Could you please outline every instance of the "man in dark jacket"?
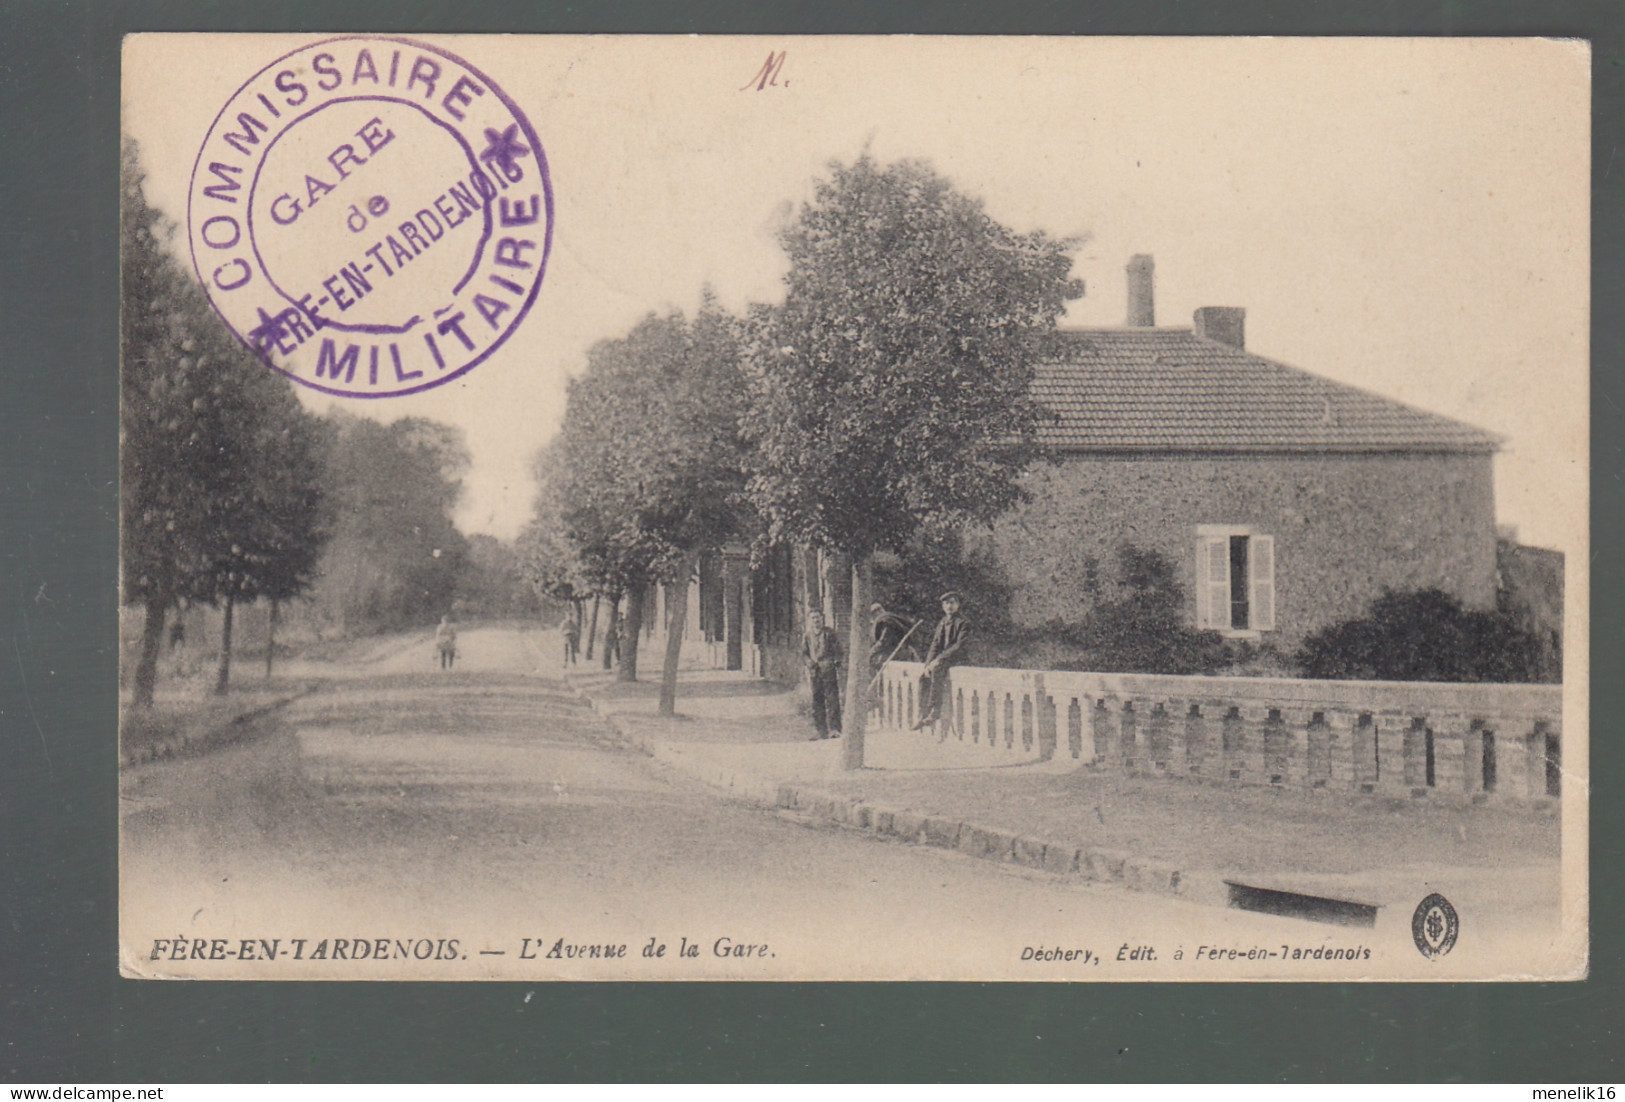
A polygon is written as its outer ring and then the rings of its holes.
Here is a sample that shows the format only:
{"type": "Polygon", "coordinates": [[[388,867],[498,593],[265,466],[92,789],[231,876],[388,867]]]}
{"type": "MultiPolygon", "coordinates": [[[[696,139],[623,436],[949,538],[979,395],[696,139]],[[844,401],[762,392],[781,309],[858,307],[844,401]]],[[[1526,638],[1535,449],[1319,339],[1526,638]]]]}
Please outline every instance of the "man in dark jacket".
{"type": "Polygon", "coordinates": [[[947,707],[949,671],[953,666],[969,664],[969,622],[959,615],[962,604],[961,595],[956,591],[949,591],[941,596],[941,605],[944,614],[933,635],[928,652],[920,689],[921,711],[915,730],[939,720],[947,707]]]}
{"type": "Polygon", "coordinates": [[[813,720],[819,740],[839,736],[841,731],[840,670],[843,655],[837,633],[826,626],[822,612],[814,609],[807,615],[807,628],[802,641],[802,658],[811,683],[813,720]]]}

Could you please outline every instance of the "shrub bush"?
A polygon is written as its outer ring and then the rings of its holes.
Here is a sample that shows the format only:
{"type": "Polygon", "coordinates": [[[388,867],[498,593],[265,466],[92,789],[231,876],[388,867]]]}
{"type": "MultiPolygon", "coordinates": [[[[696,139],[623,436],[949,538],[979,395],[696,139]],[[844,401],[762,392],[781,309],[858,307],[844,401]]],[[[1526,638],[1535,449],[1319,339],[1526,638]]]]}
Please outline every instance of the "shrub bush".
{"type": "Polygon", "coordinates": [[[912,640],[923,653],[931,638],[932,629],[941,616],[939,596],[950,589],[964,594],[965,611],[974,626],[972,661],[986,665],[983,642],[1007,635],[1010,591],[999,569],[989,556],[966,547],[963,537],[956,530],[925,528],[900,553],[876,555],[874,593],[891,611],[924,621],[912,640]]]}
{"type": "Polygon", "coordinates": [[[977,662],[1020,668],[1166,674],[1278,674],[1289,671],[1283,658],[1270,646],[1224,639],[1213,632],[1196,630],[1186,623],[1186,593],[1177,581],[1173,565],[1162,554],[1126,544],[1117,550],[1117,570],[1110,580],[1089,587],[1097,602],[1079,622],[1052,621],[1039,628],[1003,633],[978,652],[977,662]]]}
{"type": "Polygon", "coordinates": [[[1400,593],[1389,589],[1372,602],[1365,617],[1333,625],[1307,638],[1296,657],[1304,677],[1319,679],[1481,682],[1522,682],[1538,680],[1538,664],[1534,637],[1518,629],[1503,613],[1467,610],[1456,597],[1435,588],[1400,593]]]}
{"type": "Polygon", "coordinates": [[[1158,553],[1124,545],[1118,552],[1118,593],[1114,599],[1098,602],[1080,623],[1061,627],[1061,637],[1081,652],[1063,668],[1095,670],[1101,672],[1182,673],[1210,673],[1226,664],[1224,643],[1216,634],[1194,630],[1184,622],[1184,589],[1177,583],[1172,565],[1158,553]]]}

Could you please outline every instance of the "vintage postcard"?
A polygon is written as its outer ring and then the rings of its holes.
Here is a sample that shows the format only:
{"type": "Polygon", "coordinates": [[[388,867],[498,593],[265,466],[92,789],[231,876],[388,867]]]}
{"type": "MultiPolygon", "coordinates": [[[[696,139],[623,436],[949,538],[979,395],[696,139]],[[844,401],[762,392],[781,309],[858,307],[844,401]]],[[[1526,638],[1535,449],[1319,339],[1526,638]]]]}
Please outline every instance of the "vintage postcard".
{"type": "Polygon", "coordinates": [[[1581,979],[1587,972],[1589,46],[1564,40],[423,36],[141,34],[123,44],[119,959],[125,976],[156,979],[1274,981],[1581,979]]]}

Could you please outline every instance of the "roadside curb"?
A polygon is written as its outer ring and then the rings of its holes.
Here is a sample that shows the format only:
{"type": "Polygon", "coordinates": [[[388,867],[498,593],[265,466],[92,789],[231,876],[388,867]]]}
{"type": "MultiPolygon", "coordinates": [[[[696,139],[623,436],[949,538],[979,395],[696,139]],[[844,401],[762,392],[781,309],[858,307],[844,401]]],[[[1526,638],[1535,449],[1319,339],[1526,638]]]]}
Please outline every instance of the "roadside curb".
{"type": "Polygon", "coordinates": [[[217,743],[228,741],[223,736],[234,728],[261,718],[315,692],[317,685],[310,684],[297,691],[282,694],[220,722],[205,725],[192,732],[182,731],[144,747],[132,751],[120,753],[120,767],[124,768],[175,757],[184,752],[206,749],[217,743]]]}
{"type": "Polygon", "coordinates": [[[566,672],[561,678],[573,694],[590,708],[621,740],[654,759],[705,783],[758,806],[770,809],[776,806],[779,786],[776,782],[747,770],[700,762],[684,752],[684,745],[666,742],[631,729],[620,721],[616,715],[603,709],[590,693],[575,683],[575,677],[566,672]]]}
{"type": "Polygon", "coordinates": [[[1184,869],[1120,851],[1032,837],[1005,829],[985,826],[940,815],[929,815],[907,808],[896,808],[791,784],[780,784],[777,789],[775,807],[798,818],[816,820],[908,843],[950,850],[972,857],[1091,882],[1105,883],[1137,891],[1168,896],[1203,905],[1229,906],[1229,887],[1217,873],[1184,869]]]}
{"type": "Polygon", "coordinates": [[[1229,887],[1219,873],[1186,869],[1120,851],[1032,837],[1008,830],[864,801],[793,783],[777,783],[757,774],[695,761],[683,752],[683,745],[664,742],[628,729],[567,674],[562,679],[579,698],[624,741],[658,761],[758,806],[775,809],[793,820],[839,826],[906,843],[950,850],[973,858],[1007,864],[1060,876],[1177,898],[1196,904],[1228,907],[1229,887]]]}

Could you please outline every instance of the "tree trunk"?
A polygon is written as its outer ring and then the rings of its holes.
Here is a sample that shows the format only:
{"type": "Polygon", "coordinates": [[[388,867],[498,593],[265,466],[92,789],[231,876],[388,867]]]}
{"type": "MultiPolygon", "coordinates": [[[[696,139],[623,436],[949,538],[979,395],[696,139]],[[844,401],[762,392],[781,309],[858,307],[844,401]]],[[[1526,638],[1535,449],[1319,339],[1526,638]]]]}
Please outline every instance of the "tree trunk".
{"type": "Polygon", "coordinates": [[[234,609],[234,594],[227,594],[222,623],[221,652],[217,679],[214,691],[216,695],[224,695],[228,692],[231,658],[231,643],[234,609]]]}
{"type": "Polygon", "coordinates": [[[804,589],[803,602],[800,616],[794,621],[804,628],[806,612],[816,609],[822,610],[824,605],[821,581],[821,557],[815,548],[802,548],[800,552],[804,589]]]}
{"type": "Polygon", "coordinates": [[[586,661],[590,662],[594,656],[594,642],[597,630],[599,612],[601,599],[600,595],[594,594],[589,624],[585,633],[585,647],[584,656],[586,661]]]}
{"type": "Polygon", "coordinates": [[[608,624],[605,630],[605,641],[602,653],[602,662],[604,670],[608,671],[613,668],[612,659],[618,658],[621,647],[620,628],[618,619],[621,598],[621,594],[617,592],[610,595],[607,611],[608,615],[608,624]],[[612,635],[616,646],[612,648],[610,642],[612,635]]]}
{"type": "Polygon", "coordinates": [[[267,680],[272,679],[275,641],[275,630],[278,623],[280,601],[274,597],[271,601],[267,635],[265,671],[267,680]]]}
{"type": "Polygon", "coordinates": [[[723,613],[726,654],[726,669],[731,670],[743,670],[743,620],[744,604],[743,591],[744,580],[740,560],[732,555],[727,555],[724,560],[722,575],[724,591],[723,600],[723,613]]]}
{"type": "Polygon", "coordinates": [[[842,749],[842,769],[857,770],[864,767],[864,737],[869,708],[869,686],[870,678],[868,655],[872,633],[869,609],[873,587],[873,553],[867,552],[853,556],[851,598],[851,612],[847,648],[847,680],[843,716],[842,749]]]}
{"type": "Polygon", "coordinates": [[[137,706],[148,707],[153,703],[157,671],[157,662],[161,646],[168,605],[149,600],[145,606],[145,620],[140,654],[134,676],[134,702],[137,706]]]}
{"type": "Polygon", "coordinates": [[[642,633],[646,586],[637,583],[629,589],[626,595],[625,629],[619,642],[621,652],[619,668],[615,679],[619,682],[635,682],[637,678],[637,663],[640,638],[642,633]]]}
{"type": "Polygon", "coordinates": [[[686,625],[689,591],[694,571],[700,558],[699,550],[685,553],[677,580],[666,587],[666,603],[670,611],[666,631],[666,643],[658,710],[660,716],[675,716],[675,710],[678,668],[686,625]]]}

